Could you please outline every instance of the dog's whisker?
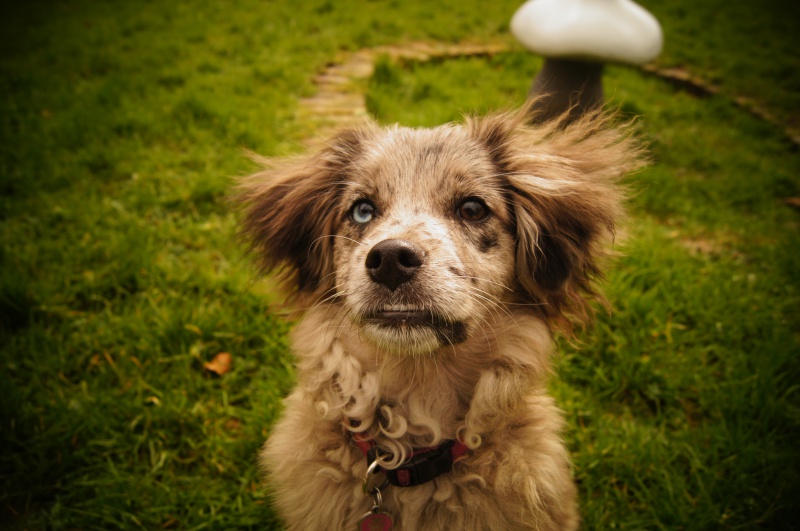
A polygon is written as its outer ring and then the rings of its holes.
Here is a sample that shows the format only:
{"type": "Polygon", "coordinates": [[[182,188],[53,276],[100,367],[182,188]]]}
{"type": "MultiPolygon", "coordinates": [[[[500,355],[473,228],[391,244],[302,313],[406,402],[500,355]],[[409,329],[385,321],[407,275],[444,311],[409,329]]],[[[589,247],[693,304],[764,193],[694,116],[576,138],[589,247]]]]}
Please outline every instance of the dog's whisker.
{"type": "Polygon", "coordinates": [[[343,235],[337,234],[329,234],[327,235],[321,236],[312,241],[311,245],[320,240],[327,238],[339,238],[348,241],[352,242],[359,246],[366,246],[366,244],[357,240],[343,235]]]}
{"type": "MultiPolygon", "coordinates": [[[[487,345],[491,344],[488,336],[486,333],[486,328],[491,329],[496,342],[498,339],[496,332],[486,318],[482,318],[479,320],[479,324],[487,326],[481,326],[480,328],[483,332],[485,341],[487,345]]],[[[487,313],[492,313],[491,307],[487,307],[485,303],[479,300],[475,301],[486,309],[487,313]]]]}
{"type": "Polygon", "coordinates": [[[495,299],[485,292],[476,288],[471,288],[471,296],[476,297],[490,304],[494,308],[503,311],[509,318],[514,319],[513,315],[510,311],[505,305],[505,304],[495,299]]]}
{"type": "Polygon", "coordinates": [[[344,299],[348,296],[347,292],[336,291],[330,295],[320,300],[313,305],[316,306],[320,306],[324,304],[326,305],[330,305],[330,303],[336,302],[340,299],[344,299]]]}
{"type": "MultiPolygon", "coordinates": [[[[486,328],[490,329],[494,338],[496,342],[500,340],[497,336],[497,332],[487,318],[483,318],[479,321],[483,324],[484,335],[486,335],[486,328]]],[[[498,318],[502,318],[502,317],[497,310],[493,310],[491,304],[488,308],[485,303],[478,299],[472,299],[479,304],[484,307],[489,314],[494,314],[498,318]]],[[[516,321],[512,315],[508,315],[515,323],[516,321]]],[[[489,340],[488,336],[486,336],[487,344],[489,340]]]]}
{"type": "Polygon", "coordinates": [[[509,292],[514,292],[513,289],[499,282],[484,278],[480,277],[464,275],[456,275],[457,278],[460,278],[472,280],[476,280],[484,282],[498,286],[509,292]]]}
{"type": "Polygon", "coordinates": [[[326,290],[319,295],[309,306],[296,308],[296,311],[308,312],[315,309],[320,306],[324,304],[328,304],[335,301],[336,299],[345,296],[337,291],[335,286],[326,290]]]}

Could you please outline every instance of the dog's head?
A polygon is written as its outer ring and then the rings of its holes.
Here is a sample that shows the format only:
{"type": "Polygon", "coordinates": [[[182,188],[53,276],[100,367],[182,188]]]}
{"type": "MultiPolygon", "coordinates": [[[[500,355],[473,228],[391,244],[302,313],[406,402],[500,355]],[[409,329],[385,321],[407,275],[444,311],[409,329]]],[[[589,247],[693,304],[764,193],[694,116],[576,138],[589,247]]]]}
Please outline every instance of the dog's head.
{"type": "Polygon", "coordinates": [[[424,129],[366,127],[341,133],[312,158],[256,174],[245,181],[241,198],[244,204],[243,231],[266,272],[282,264],[286,266],[288,285],[307,304],[315,302],[338,305],[372,343],[388,351],[419,353],[462,342],[508,310],[533,312],[550,323],[567,322],[566,316],[586,316],[587,300],[594,296],[589,280],[597,274],[598,243],[611,232],[620,213],[621,193],[615,182],[621,175],[640,166],[640,151],[624,129],[612,126],[609,118],[597,113],[567,125],[557,122],[537,128],[524,125],[524,112],[467,120],[466,124],[424,129]]]}

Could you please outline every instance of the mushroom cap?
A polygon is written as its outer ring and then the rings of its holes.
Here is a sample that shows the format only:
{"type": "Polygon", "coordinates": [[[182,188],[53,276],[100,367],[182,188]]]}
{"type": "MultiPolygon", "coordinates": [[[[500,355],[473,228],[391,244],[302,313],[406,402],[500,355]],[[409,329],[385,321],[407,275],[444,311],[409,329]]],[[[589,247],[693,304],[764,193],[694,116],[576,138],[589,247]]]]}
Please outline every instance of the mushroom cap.
{"type": "Polygon", "coordinates": [[[631,0],[529,0],[518,9],[511,20],[511,32],[529,50],[547,57],[579,59],[636,64],[644,63],[656,57],[662,49],[663,37],[660,25],[653,15],[631,0]]]}

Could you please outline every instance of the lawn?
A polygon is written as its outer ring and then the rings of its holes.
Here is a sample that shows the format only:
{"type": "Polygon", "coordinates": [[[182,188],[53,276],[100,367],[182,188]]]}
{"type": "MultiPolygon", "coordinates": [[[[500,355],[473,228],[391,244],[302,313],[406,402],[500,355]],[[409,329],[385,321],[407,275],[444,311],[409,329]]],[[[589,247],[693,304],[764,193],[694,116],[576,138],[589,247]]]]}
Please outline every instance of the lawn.
{"type": "MultiPolygon", "coordinates": [[[[299,99],[314,94],[313,77],[332,61],[360,48],[420,41],[505,43],[510,51],[490,57],[418,62],[380,59],[377,74],[363,88],[369,109],[379,122],[430,125],[521,102],[541,59],[521,50],[508,34],[508,21],[520,2],[275,1],[181,2],[73,0],[4,5],[0,36],[0,527],[15,529],[159,529],[280,528],[254,461],[294,377],[286,336],[290,327],[269,279],[259,280],[234,238],[236,216],[226,199],[234,178],[255,169],[244,150],[275,158],[302,151],[304,141],[318,132],[297,111],[299,99]],[[220,377],[203,366],[221,353],[231,354],[232,369],[220,377]]],[[[638,119],[641,134],[652,146],[654,165],[627,180],[634,192],[622,255],[601,285],[613,305],[574,345],[564,343],[551,389],[568,418],[568,440],[580,489],[582,513],[588,529],[795,529],[800,497],[800,212],[790,204],[800,196],[800,152],[784,131],[800,126],[800,62],[793,37],[800,4],[676,0],[668,3],[643,2],[663,23],[667,44],[657,66],[683,69],[720,89],[715,95],[700,98],[655,76],[625,67],[608,67],[605,81],[610,103],[638,119]],[[768,110],[775,120],[763,121],[735,103],[743,97],[768,110]]]]}

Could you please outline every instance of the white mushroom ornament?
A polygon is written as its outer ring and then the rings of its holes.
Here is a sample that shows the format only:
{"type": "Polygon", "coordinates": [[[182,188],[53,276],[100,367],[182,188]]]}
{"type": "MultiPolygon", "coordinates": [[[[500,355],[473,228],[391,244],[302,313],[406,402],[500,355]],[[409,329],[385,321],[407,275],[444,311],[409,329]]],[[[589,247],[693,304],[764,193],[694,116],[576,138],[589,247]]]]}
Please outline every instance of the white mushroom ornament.
{"type": "Polygon", "coordinates": [[[570,120],[603,103],[602,72],[604,63],[641,64],[653,59],[660,53],[663,43],[663,35],[660,25],[653,15],[631,0],[529,0],[518,9],[511,20],[511,32],[526,49],[545,57],[544,66],[535,79],[529,95],[539,98],[534,107],[536,121],[546,121],[570,109],[570,120]]]}

